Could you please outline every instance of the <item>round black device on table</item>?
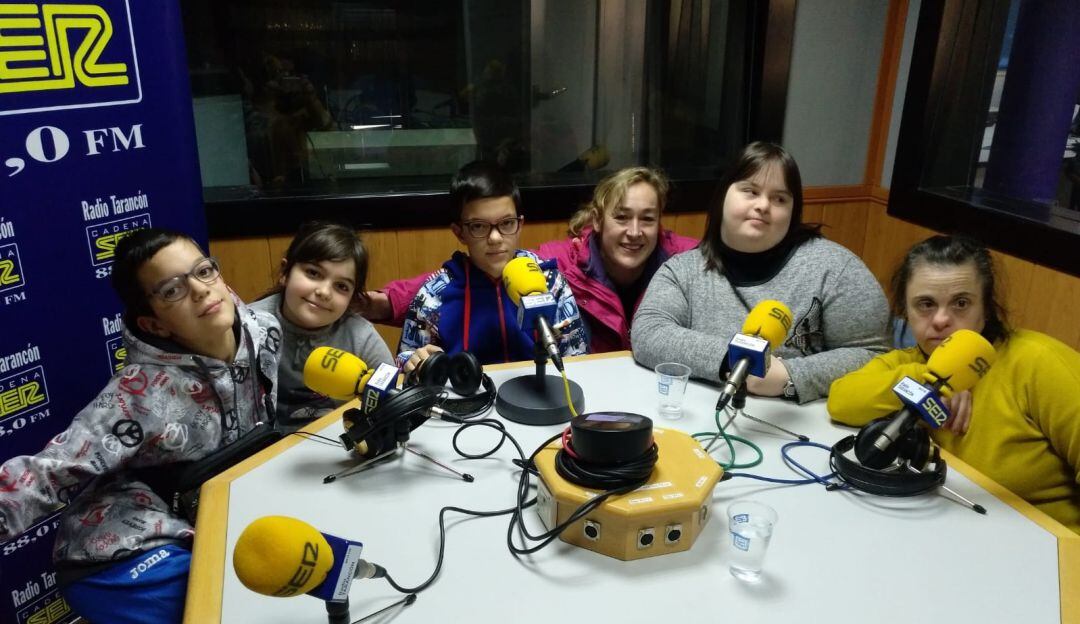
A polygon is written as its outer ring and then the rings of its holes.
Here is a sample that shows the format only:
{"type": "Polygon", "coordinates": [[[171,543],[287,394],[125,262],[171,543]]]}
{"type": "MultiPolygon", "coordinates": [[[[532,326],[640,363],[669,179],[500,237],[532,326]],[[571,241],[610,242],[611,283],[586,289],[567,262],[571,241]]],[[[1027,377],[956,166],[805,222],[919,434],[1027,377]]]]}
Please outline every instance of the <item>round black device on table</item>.
{"type": "Polygon", "coordinates": [[[652,430],[653,426],[650,418],[638,414],[612,411],[587,413],[572,419],[570,426],[573,448],[577,455],[583,460],[593,464],[620,464],[635,460],[646,454],[653,444],[652,430]]]}

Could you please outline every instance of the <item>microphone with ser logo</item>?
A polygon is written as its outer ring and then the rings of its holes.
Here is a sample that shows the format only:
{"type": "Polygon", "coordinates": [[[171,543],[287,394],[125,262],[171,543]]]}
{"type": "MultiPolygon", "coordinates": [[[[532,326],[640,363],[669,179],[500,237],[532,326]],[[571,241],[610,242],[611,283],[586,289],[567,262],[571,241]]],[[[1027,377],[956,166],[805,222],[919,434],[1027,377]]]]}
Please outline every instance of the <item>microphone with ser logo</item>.
{"type": "Polygon", "coordinates": [[[361,559],[362,543],[322,533],[306,522],[286,516],[265,516],[254,521],[246,527],[238,539],[233,552],[233,566],[238,578],[245,587],[259,594],[276,597],[289,597],[306,594],[325,601],[330,624],[349,624],[348,594],[353,580],[386,577],[386,569],[361,559]]]}

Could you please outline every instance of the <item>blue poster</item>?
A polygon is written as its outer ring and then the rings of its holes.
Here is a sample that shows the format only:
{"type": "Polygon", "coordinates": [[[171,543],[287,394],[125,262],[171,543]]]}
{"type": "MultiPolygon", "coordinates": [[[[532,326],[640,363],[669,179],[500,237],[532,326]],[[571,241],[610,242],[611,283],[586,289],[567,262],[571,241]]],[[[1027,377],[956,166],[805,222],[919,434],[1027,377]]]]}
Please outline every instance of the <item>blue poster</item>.
{"type": "MultiPolygon", "coordinates": [[[[121,307],[108,282],[116,242],[138,229],[157,225],[189,233],[205,247],[206,239],[191,100],[179,5],[176,1],[91,0],[78,3],[22,1],[0,5],[0,460],[41,450],[124,364],[121,307]]],[[[0,547],[0,622],[39,624],[73,621],[74,615],[58,593],[50,556],[57,516],[51,516],[0,547]]],[[[0,470],[0,503],[19,492],[19,476],[0,470]]]]}

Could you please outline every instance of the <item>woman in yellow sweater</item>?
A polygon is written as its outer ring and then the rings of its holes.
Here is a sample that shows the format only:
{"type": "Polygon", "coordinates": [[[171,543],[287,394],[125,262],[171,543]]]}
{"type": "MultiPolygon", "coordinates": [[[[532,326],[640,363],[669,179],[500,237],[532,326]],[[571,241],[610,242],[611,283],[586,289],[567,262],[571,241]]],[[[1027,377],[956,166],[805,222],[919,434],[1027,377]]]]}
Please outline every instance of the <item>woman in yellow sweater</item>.
{"type": "Polygon", "coordinates": [[[970,392],[959,393],[946,402],[952,416],[943,427],[931,432],[935,442],[1074,531],[1080,533],[1080,353],[1044,334],[1022,329],[1010,330],[997,296],[993,263],[986,247],[967,237],[935,236],[913,246],[892,279],[892,311],[910,326],[918,346],[877,356],[862,368],[832,383],[827,407],[834,421],[858,427],[900,409],[901,403],[891,389],[904,375],[921,380],[929,353],[944,339],[960,328],[977,331],[993,343],[998,354],[992,368],[970,392]]]}

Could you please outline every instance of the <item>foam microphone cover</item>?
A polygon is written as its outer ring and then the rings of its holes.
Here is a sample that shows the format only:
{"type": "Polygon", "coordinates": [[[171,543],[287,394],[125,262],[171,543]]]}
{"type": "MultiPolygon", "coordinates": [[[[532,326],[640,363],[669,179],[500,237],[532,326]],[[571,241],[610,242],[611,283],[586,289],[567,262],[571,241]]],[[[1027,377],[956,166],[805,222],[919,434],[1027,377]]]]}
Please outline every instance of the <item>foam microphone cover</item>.
{"type": "Polygon", "coordinates": [[[520,305],[520,299],[524,296],[548,292],[546,277],[537,262],[528,257],[522,256],[510,260],[503,269],[502,278],[505,290],[515,305],[520,305]]]}
{"type": "Polygon", "coordinates": [[[787,334],[792,324],[792,314],[789,308],[784,303],[774,300],[766,300],[757,304],[748,315],[744,323],[741,333],[748,335],[756,335],[768,341],[771,349],[775,350],[780,346],[787,334]]]}
{"type": "Polygon", "coordinates": [[[339,400],[353,399],[365,385],[372,372],[363,360],[352,354],[332,347],[323,346],[314,349],[306,360],[303,372],[303,380],[307,387],[323,395],[339,400]]]}
{"type": "Polygon", "coordinates": [[[330,545],[322,534],[310,524],[294,518],[282,516],[267,516],[255,520],[244,529],[237,542],[233,554],[233,567],[240,581],[249,589],[260,594],[279,597],[287,597],[309,592],[324,581],[334,564],[334,557],[330,545]]]}
{"type": "Polygon", "coordinates": [[[948,397],[954,392],[960,392],[971,388],[983,377],[995,360],[996,353],[991,343],[978,333],[972,330],[962,329],[955,332],[939,344],[930,355],[927,364],[928,370],[924,377],[927,382],[934,383],[940,380],[945,380],[946,385],[942,386],[941,393],[948,397]]]}

